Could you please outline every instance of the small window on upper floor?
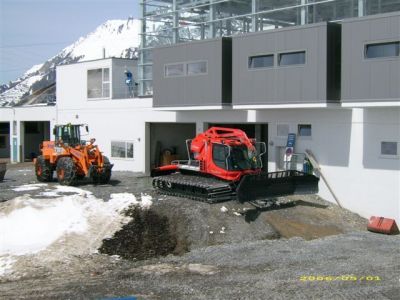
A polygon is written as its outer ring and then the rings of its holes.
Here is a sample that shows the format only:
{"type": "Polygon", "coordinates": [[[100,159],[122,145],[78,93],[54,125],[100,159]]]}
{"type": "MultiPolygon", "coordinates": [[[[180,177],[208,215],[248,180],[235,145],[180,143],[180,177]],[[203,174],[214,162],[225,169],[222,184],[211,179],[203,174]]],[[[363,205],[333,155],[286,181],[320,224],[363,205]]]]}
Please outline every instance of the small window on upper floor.
{"type": "Polygon", "coordinates": [[[381,155],[388,156],[397,156],[398,154],[398,143],[396,142],[381,141],[381,155]]]}
{"type": "Polygon", "coordinates": [[[110,72],[109,68],[100,68],[98,69],[87,70],[87,98],[110,98],[110,72]]]}
{"type": "Polygon", "coordinates": [[[179,63],[175,64],[171,64],[165,65],[165,69],[164,72],[165,77],[172,77],[183,76],[185,75],[185,71],[184,64],[182,63],[179,63]]]}
{"type": "Polygon", "coordinates": [[[312,128],[311,124],[299,124],[298,127],[298,136],[305,137],[311,137],[312,135],[312,128]]]}
{"type": "Polygon", "coordinates": [[[400,55],[400,41],[395,41],[397,42],[378,43],[374,44],[367,44],[365,47],[365,58],[368,59],[378,58],[389,57],[396,57],[400,55]]]}
{"type": "Polygon", "coordinates": [[[274,55],[272,54],[268,55],[263,55],[253,56],[249,57],[248,64],[248,68],[250,69],[269,68],[274,66],[274,55]]]}
{"type": "Polygon", "coordinates": [[[305,51],[297,51],[299,52],[284,53],[280,53],[279,56],[279,66],[301,65],[304,64],[305,64],[305,51]]]}
{"type": "Polygon", "coordinates": [[[198,61],[200,62],[195,62],[187,63],[187,75],[195,75],[206,74],[207,72],[207,62],[205,61],[198,61]]]}

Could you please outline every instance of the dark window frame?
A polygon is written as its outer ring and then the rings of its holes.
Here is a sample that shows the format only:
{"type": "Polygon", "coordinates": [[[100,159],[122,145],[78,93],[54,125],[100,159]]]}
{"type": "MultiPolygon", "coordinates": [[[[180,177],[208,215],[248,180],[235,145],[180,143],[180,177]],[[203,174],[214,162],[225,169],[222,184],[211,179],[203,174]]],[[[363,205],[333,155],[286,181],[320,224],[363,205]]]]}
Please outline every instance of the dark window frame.
{"type": "Polygon", "coordinates": [[[400,57],[400,41],[388,41],[384,42],[378,42],[366,43],[364,46],[364,59],[366,60],[385,59],[396,58],[400,57]],[[397,45],[394,47],[398,48],[394,51],[398,52],[394,55],[386,55],[370,57],[369,58],[368,53],[369,47],[379,46],[377,47],[388,45],[394,45],[392,44],[397,45]]]}
{"type": "Polygon", "coordinates": [[[121,159],[134,160],[135,158],[135,145],[134,141],[124,140],[111,140],[110,146],[111,144],[111,149],[110,156],[114,159],[121,159]],[[123,150],[124,156],[114,156],[113,147],[113,143],[115,146],[115,142],[116,143],[124,144],[123,150]],[[131,154],[131,156],[128,156],[128,154],[131,154]]]}
{"type": "Polygon", "coordinates": [[[399,153],[399,149],[398,144],[400,143],[393,141],[381,141],[380,146],[381,144],[380,151],[380,155],[386,157],[398,157],[399,153]],[[386,151],[388,148],[383,145],[385,144],[394,144],[395,146],[395,153],[383,153],[385,149],[386,151]]]}
{"type": "Polygon", "coordinates": [[[253,55],[248,57],[248,69],[251,70],[258,70],[274,68],[275,66],[275,54],[271,53],[273,54],[263,54],[253,55]],[[252,66],[252,59],[262,58],[260,57],[262,57],[272,57],[272,65],[259,67],[252,66]]]}
{"type": "Polygon", "coordinates": [[[208,73],[208,60],[199,60],[197,61],[191,61],[185,62],[186,75],[184,76],[194,76],[207,75],[208,73]],[[199,64],[200,63],[204,63],[205,65],[205,72],[194,73],[190,73],[189,70],[189,65],[195,64],[199,64]]]}
{"type": "Polygon", "coordinates": [[[87,93],[87,99],[89,100],[106,99],[111,99],[112,97],[111,92],[112,94],[111,77],[111,67],[98,67],[100,68],[89,69],[88,68],[86,73],[87,79],[87,87],[86,85],[87,93]],[[89,77],[90,77],[89,73],[98,71],[101,70],[101,79],[100,83],[97,82],[98,86],[99,85],[101,96],[97,97],[95,95],[91,94],[93,90],[92,86],[90,90],[89,88],[89,77]],[[107,73],[107,77],[109,78],[106,78],[106,72],[107,73]],[[106,90],[107,92],[108,90],[108,96],[107,94],[106,90]]]}
{"type": "Polygon", "coordinates": [[[301,123],[303,124],[298,124],[297,131],[297,133],[298,137],[309,138],[313,137],[312,136],[312,124],[307,124],[301,123]],[[301,134],[302,132],[302,127],[309,127],[310,130],[310,134],[309,135],[305,135],[301,134]]]}
{"type": "Polygon", "coordinates": [[[186,63],[182,62],[177,62],[173,63],[169,63],[164,65],[164,77],[167,78],[183,77],[187,76],[186,65],[186,63]],[[172,66],[179,66],[177,65],[182,65],[182,74],[174,75],[168,74],[167,69],[172,66]]]}
{"type": "Polygon", "coordinates": [[[228,168],[226,160],[226,150],[224,149],[228,148],[228,146],[223,144],[216,143],[212,143],[212,157],[213,161],[216,166],[225,170],[229,169],[228,168]],[[216,159],[216,151],[223,151],[224,155],[224,160],[218,159],[216,159]],[[218,149],[219,148],[221,149],[218,149]]]}
{"type": "Polygon", "coordinates": [[[306,65],[307,61],[307,55],[306,50],[297,50],[299,51],[282,52],[278,53],[277,59],[278,59],[277,63],[278,67],[287,67],[298,66],[302,66],[306,65]],[[282,56],[287,55],[293,55],[296,54],[304,54],[304,62],[299,63],[287,64],[282,64],[282,56]]]}

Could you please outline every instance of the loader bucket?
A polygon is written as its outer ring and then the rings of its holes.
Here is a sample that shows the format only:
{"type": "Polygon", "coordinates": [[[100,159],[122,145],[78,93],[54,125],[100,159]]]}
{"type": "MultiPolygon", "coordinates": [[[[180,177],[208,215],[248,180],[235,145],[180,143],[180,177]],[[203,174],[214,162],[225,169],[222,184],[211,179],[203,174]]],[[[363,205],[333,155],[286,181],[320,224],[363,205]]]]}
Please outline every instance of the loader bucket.
{"type": "Polygon", "coordinates": [[[242,202],[261,200],[267,200],[273,198],[290,195],[301,194],[313,194],[318,192],[318,186],[319,178],[315,176],[297,171],[291,170],[289,171],[284,171],[267,173],[263,173],[255,175],[245,175],[240,182],[237,188],[237,199],[242,202]]]}

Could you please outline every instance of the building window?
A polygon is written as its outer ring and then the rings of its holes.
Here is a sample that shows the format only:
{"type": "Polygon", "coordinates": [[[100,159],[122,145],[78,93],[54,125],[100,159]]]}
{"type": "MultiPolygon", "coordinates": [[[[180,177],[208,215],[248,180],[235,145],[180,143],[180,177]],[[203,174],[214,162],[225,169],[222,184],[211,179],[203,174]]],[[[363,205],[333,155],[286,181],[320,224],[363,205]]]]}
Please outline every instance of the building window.
{"type": "Polygon", "coordinates": [[[110,72],[109,68],[100,68],[98,69],[88,70],[87,75],[87,98],[110,98],[110,72]]]}
{"type": "Polygon", "coordinates": [[[6,139],[7,136],[0,136],[0,149],[5,149],[7,148],[6,139]]]}
{"type": "Polygon", "coordinates": [[[385,141],[381,142],[381,155],[396,156],[398,155],[398,143],[396,142],[390,142],[385,141]]]}
{"type": "Polygon", "coordinates": [[[134,157],[134,146],[133,142],[125,141],[112,141],[111,144],[111,157],[118,158],[122,158],[133,159],[134,157]]]}
{"type": "Polygon", "coordinates": [[[298,51],[300,52],[284,53],[279,54],[279,66],[299,65],[305,64],[305,51],[298,51]]]}
{"type": "Polygon", "coordinates": [[[248,67],[251,69],[266,68],[273,67],[274,65],[274,55],[272,54],[270,55],[265,55],[253,56],[249,57],[248,63],[248,67]]]}
{"type": "Polygon", "coordinates": [[[195,62],[187,63],[187,75],[193,75],[206,74],[207,72],[207,62],[205,61],[201,61],[199,62],[195,62]]]}
{"type": "Polygon", "coordinates": [[[278,124],[277,127],[277,136],[283,137],[287,137],[289,133],[289,125],[287,124],[278,124]]]}
{"type": "Polygon", "coordinates": [[[183,63],[179,63],[177,64],[173,64],[165,65],[165,77],[171,77],[184,76],[185,74],[185,70],[184,65],[183,63]]]}
{"type": "Polygon", "coordinates": [[[365,58],[368,59],[387,57],[395,57],[400,55],[400,42],[396,41],[398,42],[379,43],[373,44],[369,44],[365,46],[365,58]]]}
{"type": "Polygon", "coordinates": [[[298,136],[307,137],[311,137],[312,133],[312,128],[311,124],[299,124],[298,127],[298,136]]]}

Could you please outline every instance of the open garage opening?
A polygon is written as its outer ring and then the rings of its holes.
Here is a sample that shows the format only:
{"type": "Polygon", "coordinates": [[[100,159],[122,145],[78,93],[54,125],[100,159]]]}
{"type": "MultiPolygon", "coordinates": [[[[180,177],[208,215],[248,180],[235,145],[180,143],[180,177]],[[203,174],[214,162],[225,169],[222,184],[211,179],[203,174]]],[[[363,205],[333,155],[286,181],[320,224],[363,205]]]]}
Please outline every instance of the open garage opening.
{"type": "Polygon", "coordinates": [[[50,140],[50,121],[27,121],[23,123],[22,121],[23,125],[21,129],[23,133],[23,142],[22,161],[30,161],[40,155],[40,145],[43,141],[50,140]]]}
{"type": "Polygon", "coordinates": [[[174,160],[188,160],[185,140],[192,139],[196,134],[196,123],[150,123],[150,169],[161,166],[170,164],[174,160]]]}
{"type": "Polygon", "coordinates": [[[8,162],[10,158],[10,123],[8,122],[0,122],[0,162],[8,162]]]}
{"type": "MultiPolygon", "coordinates": [[[[268,124],[264,123],[251,124],[249,123],[209,123],[207,127],[209,128],[214,127],[220,127],[240,129],[240,130],[244,131],[249,138],[255,138],[259,142],[265,142],[266,146],[266,150],[268,151],[268,124]]],[[[267,171],[268,163],[268,152],[262,156],[263,170],[267,171]]]]}

